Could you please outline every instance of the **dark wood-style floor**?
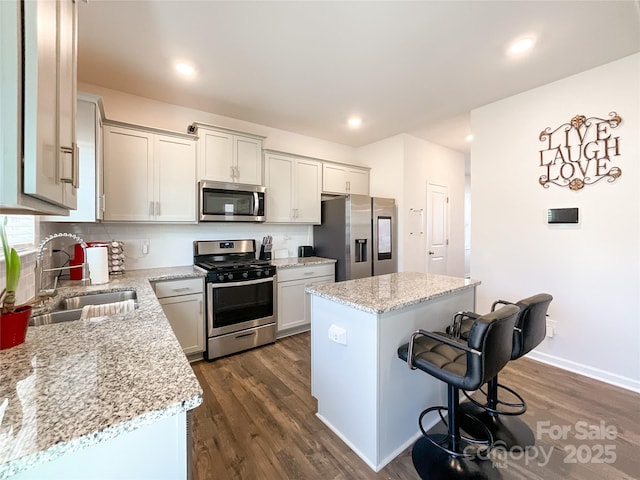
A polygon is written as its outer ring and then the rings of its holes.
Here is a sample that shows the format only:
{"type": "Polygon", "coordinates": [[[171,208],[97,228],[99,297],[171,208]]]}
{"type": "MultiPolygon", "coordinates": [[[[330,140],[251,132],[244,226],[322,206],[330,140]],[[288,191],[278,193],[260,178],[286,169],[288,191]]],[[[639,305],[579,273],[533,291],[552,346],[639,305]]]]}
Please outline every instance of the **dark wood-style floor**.
{"type": "MultiPolygon", "coordinates": [[[[274,344],[213,361],[192,364],[204,390],[204,403],[193,412],[193,480],[267,479],[318,479],[418,479],[411,460],[411,447],[378,473],[374,472],[315,416],[317,402],[310,396],[310,334],[304,333],[280,340],[274,344]]],[[[498,465],[504,479],[567,480],[640,479],[640,395],[527,359],[510,363],[501,376],[501,383],[508,384],[526,397],[529,408],[522,418],[541,437],[536,443],[537,458],[519,458],[515,454],[499,459],[498,465]],[[549,430],[537,429],[538,422],[545,422],[549,430]],[[553,435],[563,428],[570,428],[566,435],[553,435]],[[586,431],[594,439],[581,439],[586,431]]]]}

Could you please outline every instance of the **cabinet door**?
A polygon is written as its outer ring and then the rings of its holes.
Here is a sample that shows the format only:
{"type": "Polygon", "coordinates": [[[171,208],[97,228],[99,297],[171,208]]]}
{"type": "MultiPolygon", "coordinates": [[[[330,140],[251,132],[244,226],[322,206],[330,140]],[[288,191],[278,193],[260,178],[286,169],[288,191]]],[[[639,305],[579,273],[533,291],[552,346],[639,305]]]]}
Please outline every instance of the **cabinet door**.
{"type": "Polygon", "coordinates": [[[198,180],[207,180],[231,182],[235,179],[235,171],[233,164],[233,135],[227,133],[199,128],[198,133],[199,137],[198,144],[198,180]]]}
{"type": "Polygon", "coordinates": [[[348,193],[352,194],[369,195],[369,174],[368,170],[360,169],[348,168],[346,173],[348,193]]]}
{"type": "Polygon", "coordinates": [[[308,323],[305,318],[305,288],[309,279],[301,279],[284,282],[278,282],[277,286],[278,316],[277,323],[278,333],[297,327],[301,326],[308,323]]]}
{"type": "Polygon", "coordinates": [[[323,163],[323,175],[322,179],[323,183],[322,191],[332,193],[346,193],[346,176],[345,167],[333,164],[323,163]]]}
{"type": "Polygon", "coordinates": [[[295,167],[294,190],[295,206],[296,210],[295,221],[303,223],[315,223],[320,224],[321,220],[322,163],[309,160],[297,160],[295,167]]]}
{"type": "Polygon", "coordinates": [[[204,319],[203,298],[202,294],[196,294],[183,296],[163,298],[159,300],[165,314],[183,350],[186,355],[203,352],[205,348],[204,337],[204,319]]]}
{"type": "Polygon", "coordinates": [[[155,187],[154,204],[154,221],[167,222],[196,222],[196,154],[195,141],[168,136],[156,135],[154,146],[155,187]]]}
{"type": "Polygon", "coordinates": [[[59,179],[58,135],[57,76],[57,39],[58,21],[57,2],[32,2],[24,2],[24,162],[24,174],[23,185],[24,193],[58,204],[63,204],[63,191],[59,179]]]}
{"type": "Polygon", "coordinates": [[[63,191],[63,205],[73,210],[77,208],[77,188],[79,184],[79,161],[76,143],[76,88],[77,66],[77,7],[75,1],[68,0],[58,2],[59,15],[58,36],[58,118],[59,122],[58,131],[58,149],[61,187],[63,191]]]}
{"type": "Polygon", "coordinates": [[[267,188],[266,193],[266,210],[268,222],[292,222],[292,217],[293,207],[292,200],[293,196],[294,166],[294,160],[290,158],[272,155],[267,155],[265,162],[265,183],[267,188]]]}
{"type": "Polygon", "coordinates": [[[153,214],[153,134],[137,130],[108,126],[104,130],[104,177],[105,205],[104,219],[108,221],[149,221],[153,214]]]}
{"type": "Polygon", "coordinates": [[[77,209],[70,212],[68,216],[42,216],[40,222],[94,222],[99,219],[97,206],[98,198],[103,192],[97,192],[96,188],[101,180],[101,173],[97,163],[102,147],[101,138],[101,124],[98,123],[100,114],[95,101],[78,99],[76,111],[77,126],[76,131],[76,140],[79,158],[79,173],[80,187],[77,191],[77,209]]]}
{"type": "Polygon", "coordinates": [[[257,139],[239,136],[234,136],[234,157],[236,168],[236,172],[235,181],[245,184],[262,185],[262,142],[257,139]]]}

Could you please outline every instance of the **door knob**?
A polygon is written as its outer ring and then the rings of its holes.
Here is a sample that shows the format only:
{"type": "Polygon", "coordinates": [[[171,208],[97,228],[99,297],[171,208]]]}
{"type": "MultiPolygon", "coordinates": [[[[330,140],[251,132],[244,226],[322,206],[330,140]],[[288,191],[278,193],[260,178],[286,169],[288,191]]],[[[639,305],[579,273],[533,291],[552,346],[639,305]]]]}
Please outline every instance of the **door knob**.
{"type": "Polygon", "coordinates": [[[436,253],[432,251],[429,251],[428,253],[429,255],[433,255],[436,253]]]}

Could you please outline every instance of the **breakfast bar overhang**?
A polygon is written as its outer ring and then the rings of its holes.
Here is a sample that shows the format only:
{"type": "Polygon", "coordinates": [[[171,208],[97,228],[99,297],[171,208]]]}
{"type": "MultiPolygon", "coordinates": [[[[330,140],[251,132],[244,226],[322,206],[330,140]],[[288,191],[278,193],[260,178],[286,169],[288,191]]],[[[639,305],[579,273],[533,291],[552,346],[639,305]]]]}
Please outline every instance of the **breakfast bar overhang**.
{"type": "Polygon", "coordinates": [[[311,392],[318,402],[317,416],[374,470],[378,471],[413,443],[420,435],[418,416],[429,406],[446,404],[446,387],[443,383],[412,370],[397,357],[397,348],[408,341],[411,333],[418,329],[443,332],[455,313],[461,311],[475,311],[475,288],[481,283],[475,280],[415,272],[402,272],[307,288],[306,292],[311,294],[311,392]]]}

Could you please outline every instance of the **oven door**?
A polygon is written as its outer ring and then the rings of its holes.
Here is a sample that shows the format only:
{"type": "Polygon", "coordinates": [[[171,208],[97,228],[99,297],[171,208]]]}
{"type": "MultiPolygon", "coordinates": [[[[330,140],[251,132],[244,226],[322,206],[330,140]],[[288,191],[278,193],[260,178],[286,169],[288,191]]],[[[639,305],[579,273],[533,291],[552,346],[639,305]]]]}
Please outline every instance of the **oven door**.
{"type": "Polygon", "coordinates": [[[207,283],[207,313],[208,337],[216,336],[234,332],[275,322],[274,308],[275,304],[274,285],[274,277],[262,279],[217,284],[213,283],[207,283]]]}
{"type": "Polygon", "coordinates": [[[199,183],[200,196],[199,200],[200,206],[199,218],[200,222],[213,221],[265,222],[265,187],[249,185],[233,184],[218,182],[203,181],[199,183]]]}

